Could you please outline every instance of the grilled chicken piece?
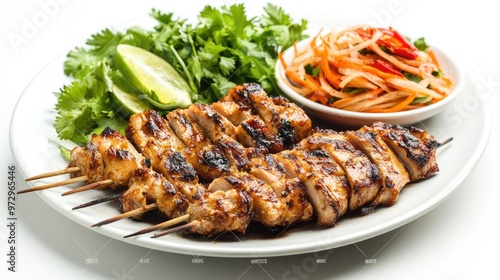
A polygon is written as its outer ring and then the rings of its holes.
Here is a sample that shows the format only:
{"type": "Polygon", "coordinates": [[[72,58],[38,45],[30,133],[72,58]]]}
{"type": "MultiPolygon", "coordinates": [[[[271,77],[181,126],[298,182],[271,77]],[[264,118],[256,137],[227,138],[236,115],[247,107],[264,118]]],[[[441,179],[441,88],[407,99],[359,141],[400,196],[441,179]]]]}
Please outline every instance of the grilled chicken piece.
{"type": "Polygon", "coordinates": [[[312,135],[301,141],[300,146],[303,150],[324,150],[343,168],[349,183],[351,189],[351,193],[349,203],[349,210],[354,210],[368,203],[373,201],[378,193],[381,186],[381,178],[379,170],[376,165],[372,164],[366,155],[349,143],[344,135],[331,130],[319,130],[312,135]]]}
{"type": "Polygon", "coordinates": [[[253,147],[260,151],[260,154],[275,153],[284,150],[282,140],[278,137],[276,133],[270,131],[267,125],[253,108],[246,93],[246,86],[242,85],[234,87],[230,90],[229,94],[224,97],[219,101],[212,104],[211,107],[220,114],[228,119],[236,128],[236,135],[239,142],[246,147],[253,147]]]}
{"type": "Polygon", "coordinates": [[[370,158],[370,159],[379,169],[382,181],[382,186],[376,198],[371,204],[371,206],[383,205],[388,206],[395,204],[399,196],[400,191],[410,180],[408,173],[401,162],[397,158],[391,150],[377,133],[369,130],[371,129],[366,126],[357,131],[349,131],[345,133],[347,140],[366,155],[370,158]]]}
{"type": "Polygon", "coordinates": [[[297,106],[282,98],[269,98],[260,85],[253,83],[239,85],[231,89],[227,95],[221,99],[216,106],[218,112],[222,114],[232,121],[237,128],[238,140],[245,145],[261,149],[265,148],[272,153],[276,153],[289,148],[311,132],[311,121],[304,111],[297,106]],[[234,110],[236,106],[240,112],[244,112],[238,118],[234,119],[227,113],[234,110]],[[231,103],[237,105],[226,105],[231,103]]]}
{"type": "Polygon", "coordinates": [[[165,118],[164,118],[157,112],[153,110],[149,110],[135,114],[130,118],[126,133],[128,139],[134,139],[133,144],[136,145],[135,141],[142,146],[146,145],[145,141],[150,142],[159,148],[158,151],[160,154],[162,149],[169,148],[178,151],[182,151],[185,147],[184,143],[176,137],[165,118]]]}
{"type": "Polygon", "coordinates": [[[255,109],[271,130],[275,132],[281,139],[285,148],[288,149],[306,136],[310,134],[312,126],[311,121],[307,116],[303,110],[282,99],[277,98],[273,99],[266,94],[260,86],[260,89],[255,84],[251,84],[246,87],[252,88],[248,92],[248,98],[255,109]]]}
{"type": "MultiPolygon", "coordinates": [[[[235,125],[246,120],[242,118],[258,114],[254,107],[252,105],[248,97],[248,94],[253,91],[262,91],[262,87],[257,84],[240,84],[230,89],[227,95],[221,98],[217,103],[225,102],[229,102],[234,103],[242,115],[238,116],[239,122],[229,115],[226,117],[235,125]]],[[[227,109],[223,110],[216,110],[225,116],[222,112],[229,110],[227,109]]]]}
{"type": "Polygon", "coordinates": [[[209,105],[205,104],[192,104],[186,111],[189,116],[200,125],[211,140],[215,142],[224,137],[228,136],[236,140],[236,129],[234,125],[226,118],[215,111],[209,105]]]}
{"type": "Polygon", "coordinates": [[[309,203],[306,189],[298,178],[286,178],[284,168],[275,159],[272,155],[265,155],[265,156],[253,159],[248,165],[248,173],[263,181],[272,187],[279,200],[286,206],[282,216],[285,224],[287,225],[311,220],[313,215],[313,206],[309,203]]]}
{"type": "Polygon", "coordinates": [[[230,97],[225,98],[223,97],[220,101],[215,102],[210,105],[212,109],[228,119],[234,126],[239,126],[243,122],[247,120],[253,116],[250,110],[246,110],[239,104],[229,99],[230,97]]]}
{"type": "MultiPolygon", "coordinates": [[[[139,168],[133,172],[128,189],[123,195],[121,199],[122,206],[122,210],[126,212],[143,207],[150,203],[155,203],[160,211],[168,218],[175,218],[186,213],[189,203],[185,196],[173,185],[160,174],[148,168],[139,168]]],[[[143,215],[141,214],[134,216],[134,219],[141,219],[143,215]]]]}
{"type": "Polygon", "coordinates": [[[253,202],[253,211],[254,215],[253,220],[261,223],[265,226],[271,228],[284,225],[282,215],[286,207],[279,200],[271,187],[264,182],[244,172],[239,173],[236,173],[216,179],[209,185],[208,190],[212,192],[220,190],[227,191],[231,189],[244,190],[248,192],[252,198],[253,202]]]}
{"type": "Polygon", "coordinates": [[[291,148],[294,144],[298,142],[298,138],[296,134],[293,126],[290,121],[280,115],[280,111],[274,104],[270,98],[262,91],[258,92],[253,92],[249,94],[249,99],[251,100],[252,104],[258,112],[261,117],[272,132],[279,137],[281,143],[283,143],[284,148],[287,149],[291,148]]]}
{"type": "Polygon", "coordinates": [[[411,181],[414,181],[427,178],[433,175],[439,171],[439,168],[436,159],[435,153],[439,143],[435,138],[428,133],[420,129],[413,127],[408,129],[398,125],[392,125],[380,122],[376,122],[369,128],[372,130],[381,136],[381,137],[394,152],[402,162],[409,174],[411,181]]]}
{"type": "Polygon", "coordinates": [[[275,105],[278,106],[281,115],[287,120],[291,123],[295,130],[295,134],[299,141],[308,136],[309,136],[312,130],[312,122],[306,113],[299,107],[294,103],[290,101],[283,97],[275,97],[271,99],[275,105]]]}
{"type": "Polygon", "coordinates": [[[70,174],[72,178],[84,175],[88,177],[87,183],[91,183],[110,179],[114,183],[104,188],[116,189],[122,187],[127,186],[133,171],[141,166],[144,158],[129,142],[126,138],[117,131],[108,127],[104,129],[101,134],[93,134],[89,143],[84,148],[76,147],[71,151],[69,167],[78,166],[81,171],[70,174]]]}
{"type": "Polygon", "coordinates": [[[195,169],[200,177],[205,180],[212,180],[230,172],[230,164],[228,160],[221,149],[211,144],[211,142],[200,127],[190,119],[184,110],[177,109],[168,113],[167,118],[169,124],[179,139],[183,142],[186,147],[183,151],[183,153],[186,159],[195,169]]]}
{"type": "Polygon", "coordinates": [[[195,201],[189,205],[187,212],[190,216],[191,220],[197,220],[199,223],[190,229],[190,233],[209,237],[223,232],[234,231],[244,233],[251,220],[252,215],[253,203],[252,197],[244,189],[229,189],[226,191],[218,190],[210,193],[206,193],[201,199],[195,201]]]}
{"type": "Polygon", "coordinates": [[[86,175],[89,183],[101,181],[108,178],[103,177],[105,167],[104,166],[104,162],[101,155],[98,150],[95,144],[91,140],[86,146],[82,147],[76,147],[71,150],[70,155],[70,159],[68,167],[79,167],[80,170],[76,172],[70,173],[70,177],[73,178],[82,176],[86,175]]]}
{"type": "Polygon", "coordinates": [[[209,106],[205,104],[192,104],[186,111],[190,118],[198,124],[215,145],[221,148],[233,166],[240,168],[247,164],[248,160],[247,151],[236,139],[236,129],[230,121],[215,111],[209,106]]]}
{"type": "Polygon", "coordinates": [[[260,116],[254,116],[241,123],[237,128],[237,137],[240,142],[244,145],[255,148],[261,151],[266,154],[269,153],[276,153],[281,151],[285,149],[284,143],[282,138],[272,131],[271,131],[267,125],[260,116]]]}
{"type": "Polygon", "coordinates": [[[162,127],[169,127],[165,119],[156,117],[160,115],[153,111],[145,111],[131,116],[129,120],[129,124],[126,130],[127,137],[136,148],[151,160],[153,169],[162,174],[168,180],[181,190],[188,200],[192,201],[202,196],[205,190],[203,186],[198,184],[199,180],[197,173],[191,164],[187,162],[182,153],[167,145],[169,141],[179,141],[180,145],[184,146],[178,139],[174,140],[173,133],[168,135],[162,127]]]}
{"type": "Polygon", "coordinates": [[[321,181],[328,186],[332,196],[335,197],[335,204],[337,208],[338,215],[337,219],[348,211],[351,191],[347,178],[344,171],[340,165],[332,159],[328,153],[322,150],[311,150],[307,151],[304,151],[303,158],[309,165],[310,171],[320,178],[321,181]]]}
{"type": "Polygon", "coordinates": [[[336,222],[341,216],[347,212],[349,195],[349,188],[344,177],[342,176],[343,172],[339,170],[328,155],[319,151],[313,151],[290,150],[284,151],[276,155],[276,159],[283,164],[288,177],[297,178],[303,183],[307,190],[309,200],[313,206],[317,219],[317,226],[328,227],[334,226],[336,222]]]}

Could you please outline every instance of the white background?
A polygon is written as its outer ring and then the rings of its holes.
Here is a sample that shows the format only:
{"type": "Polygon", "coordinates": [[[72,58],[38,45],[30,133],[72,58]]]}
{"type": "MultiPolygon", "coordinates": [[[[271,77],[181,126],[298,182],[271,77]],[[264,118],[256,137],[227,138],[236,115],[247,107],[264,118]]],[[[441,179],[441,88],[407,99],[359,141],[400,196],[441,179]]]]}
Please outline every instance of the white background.
{"type": "MultiPolygon", "coordinates": [[[[0,226],[0,273],[2,279],[139,279],[370,279],[490,279],[498,275],[500,239],[500,220],[498,201],[500,186],[496,178],[500,165],[496,158],[499,154],[499,107],[500,76],[498,70],[498,27],[500,23],[498,11],[485,1],[471,1],[466,4],[432,1],[343,1],[335,4],[331,1],[303,1],[292,4],[274,0],[296,19],[307,17],[312,34],[326,22],[332,26],[367,23],[393,26],[404,33],[425,36],[429,42],[446,50],[460,65],[467,76],[483,93],[485,105],[492,109],[493,124],[490,141],[481,160],[475,169],[450,198],[426,215],[402,227],[375,238],[326,252],[285,257],[267,258],[267,264],[252,264],[250,259],[203,258],[203,264],[192,264],[193,256],[178,255],[141,248],[108,238],[77,224],[55,211],[34,193],[17,197],[17,273],[7,271],[8,240],[6,187],[8,166],[15,165],[8,140],[10,120],[16,102],[32,78],[54,58],[76,46],[81,46],[89,35],[107,27],[118,27],[146,19],[151,8],[174,12],[181,17],[194,18],[205,4],[201,1],[88,1],[39,0],[35,1],[3,1],[0,5],[0,78],[1,100],[0,104],[1,152],[2,186],[0,193],[0,219],[6,224],[0,226]],[[326,257],[326,264],[315,264],[318,256],[326,257]],[[88,264],[89,258],[95,258],[98,263],[88,264]],[[374,259],[376,263],[366,264],[365,259],[374,259]]],[[[259,15],[264,1],[252,1],[247,6],[248,14],[259,15]]],[[[18,190],[27,187],[18,172],[18,190]]],[[[231,4],[237,1],[212,1],[213,5],[231,4]]],[[[30,118],[30,112],[25,112],[26,118],[30,118]]]]}

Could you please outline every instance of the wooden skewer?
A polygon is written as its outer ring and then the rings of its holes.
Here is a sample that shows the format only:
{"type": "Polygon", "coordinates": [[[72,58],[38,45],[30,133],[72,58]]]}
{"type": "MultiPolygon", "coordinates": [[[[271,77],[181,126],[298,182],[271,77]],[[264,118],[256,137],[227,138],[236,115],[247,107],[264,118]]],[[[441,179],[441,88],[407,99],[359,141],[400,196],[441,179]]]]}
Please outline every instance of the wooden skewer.
{"type": "Polygon", "coordinates": [[[189,214],[186,214],[170,220],[169,220],[153,226],[146,228],[143,229],[134,233],[124,236],[124,238],[126,238],[130,237],[147,233],[155,230],[160,229],[166,228],[179,223],[184,222],[189,220],[190,216],[189,214]]]}
{"type": "Polygon", "coordinates": [[[97,188],[103,186],[107,186],[113,184],[113,181],[109,179],[101,181],[100,181],[89,184],[75,189],[73,189],[61,194],[63,196],[64,196],[80,192],[88,190],[97,188]]]}
{"type": "Polygon", "coordinates": [[[440,143],[439,144],[438,148],[443,146],[449,143],[453,140],[453,137],[451,137],[445,140],[440,143]]]}
{"type": "Polygon", "coordinates": [[[87,207],[98,204],[116,199],[120,197],[124,193],[118,193],[105,197],[99,198],[79,205],[72,208],[72,210],[75,210],[87,207]]]}
{"type": "Polygon", "coordinates": [[[197,226],[200,222],[196,220],[195,220],[186,224],[161,232],[150,237],[152,238],[156,238],[169,234],[197,226]]]}
{"type": "Polygon", "coordinates": [[[77,172],[81,170],[80,169],[79,167],[70,167],[68,168],[56,171],[44,173],[30,177],[25,179],[25,181],[29,181],[37,179],[48,178],[46,177],[51,177],[64,174],[77,172]]]}
{"type": "Polygon", "coordinates": [[[87,181],[88,179],[89,178],[85,175],[83,176],[77,177],[58,182],[53,183],[40,186],[27,189],[23,190],[17,192],[17,194],[21,194],[35,191],[47,189],[69,184],[78,182],[87,181]]]}
{"type": "Polygon", "coordinates": [[[157,208],[157,205],[154,203],[147,205],[140,208],[135,209],[110,218],[97,223],[91,226],[92,227],[96,227],[111,223],[123,219],[135,216],[157,208]]]}

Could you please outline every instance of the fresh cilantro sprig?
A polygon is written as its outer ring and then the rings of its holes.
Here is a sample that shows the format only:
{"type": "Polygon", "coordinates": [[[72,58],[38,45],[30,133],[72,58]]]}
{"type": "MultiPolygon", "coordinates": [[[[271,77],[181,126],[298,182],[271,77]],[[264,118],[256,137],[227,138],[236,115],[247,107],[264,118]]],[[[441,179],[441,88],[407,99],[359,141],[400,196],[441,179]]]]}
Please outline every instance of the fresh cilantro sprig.
{"type": "Polygon", "coordinates": [[[224,96],[230,88],[238,84],[248,82],[259,82],[269,94],[280,94],[274,75],[274,64],[279,53],[290,46],[296,41],[305,38],[306,21],[295,22],[280,7],[270,4],[264,7],[263,16],[248,18],[243,3],[219,8],[205,6],[198,15],[198,22],[193,24],[182,18],[177,18],[171,13],[164,13],[154,8],[149,15],[158,22],[153,29],[133,27],[121,32],[105,29],[91,36],[86,42],[85,47],[77,47],[69,52],[64,63],[64,73],[74,79],[71,83],[62,87],[57,94],[58,100],[56,105],[57,115],[54,125],[60,139],[68,139],[80,145],[85,144],[92,133],[101,131],[106,125],[123,130],[127,120],[122,119],[112,105],[109,94],[113,84],[127,84],[114,65],[114,58],[117,44],[129,44],[146,49],[163,58],[173,66],[189,84],[192,92],[192,102],[210,103],[224,96]]]}

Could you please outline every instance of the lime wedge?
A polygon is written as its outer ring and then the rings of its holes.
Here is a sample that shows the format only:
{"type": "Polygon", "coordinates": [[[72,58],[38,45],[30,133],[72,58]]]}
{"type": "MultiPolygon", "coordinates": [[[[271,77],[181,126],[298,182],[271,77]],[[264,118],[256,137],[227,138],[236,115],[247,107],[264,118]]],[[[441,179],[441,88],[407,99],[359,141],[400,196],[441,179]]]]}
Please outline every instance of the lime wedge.
{"type": "Polygon", "coordinates": [[[111,98],[111,104],[113,107],[119,114],[127,119],[132,115],[143,111],[148,110],[153,108],[150,103],[146,100],[141,98],[138,94],[125,91],[114,83],[112,87],[111,98]]]}
{"type": "Polygon", "coordinates": [[[117,45],[115,60],[116,66],[127,80],[139,91],[147,96],[149,101],[161,109],[184,108],[188,107],[192,102],[190,96],[190,87],[175,69],[170,64],[160,57],[146,50],[134,46],[123,44],[117,45]]]}

